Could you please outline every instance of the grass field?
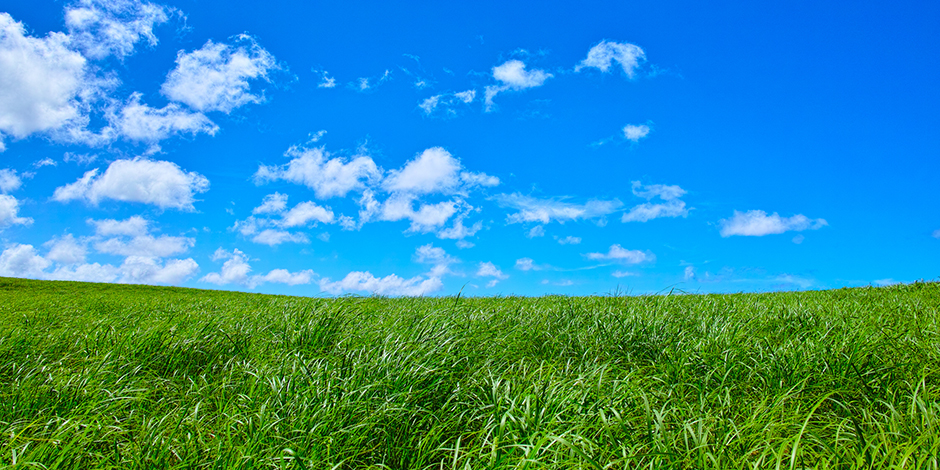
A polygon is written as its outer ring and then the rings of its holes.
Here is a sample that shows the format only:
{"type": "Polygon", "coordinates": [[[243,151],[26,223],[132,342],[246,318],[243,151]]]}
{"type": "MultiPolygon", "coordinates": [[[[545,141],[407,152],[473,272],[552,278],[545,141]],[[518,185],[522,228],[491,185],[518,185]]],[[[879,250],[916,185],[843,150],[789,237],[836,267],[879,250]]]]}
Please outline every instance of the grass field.
{"type": "Polygon", "coordinates": [[[172,288],[0,279],[0,465],[16,468],[475,468],[912,468],[940,469],[940,283],[813,292],[719,295],[457,298],[303,298],[172,288]]]}

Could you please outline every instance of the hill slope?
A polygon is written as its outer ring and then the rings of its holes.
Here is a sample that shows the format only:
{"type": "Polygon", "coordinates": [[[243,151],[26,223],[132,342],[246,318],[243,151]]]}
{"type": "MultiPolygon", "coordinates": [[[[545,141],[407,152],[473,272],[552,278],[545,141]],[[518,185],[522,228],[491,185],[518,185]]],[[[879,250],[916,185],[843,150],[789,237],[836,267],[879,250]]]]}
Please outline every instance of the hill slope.
{"type": "Polygon", "coordinates": [[[0,279],[0,464],[26,467],[37,462],[48,468],[379,468],[585,468],[795,468],[937,468],[940,449],[940,283],[793,293],[624,297],[460,298],[303,298],[172,288],[0,279]]]}

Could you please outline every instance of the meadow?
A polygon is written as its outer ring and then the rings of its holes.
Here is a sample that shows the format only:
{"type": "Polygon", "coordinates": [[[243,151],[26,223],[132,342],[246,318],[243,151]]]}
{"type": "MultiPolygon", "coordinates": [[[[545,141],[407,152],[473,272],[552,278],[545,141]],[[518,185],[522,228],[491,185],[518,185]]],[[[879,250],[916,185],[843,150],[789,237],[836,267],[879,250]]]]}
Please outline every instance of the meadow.
{"type": "Polygon", "coordinates": [[[611,469],[893,468],[940,469],[940,283],[930,283],[806,292],[711,295],[384,298],[378,297],[307,298],[159,287],[0,279],[0,465],[9,468],[66,468],[517,469],[560,468],[611,469]]]}

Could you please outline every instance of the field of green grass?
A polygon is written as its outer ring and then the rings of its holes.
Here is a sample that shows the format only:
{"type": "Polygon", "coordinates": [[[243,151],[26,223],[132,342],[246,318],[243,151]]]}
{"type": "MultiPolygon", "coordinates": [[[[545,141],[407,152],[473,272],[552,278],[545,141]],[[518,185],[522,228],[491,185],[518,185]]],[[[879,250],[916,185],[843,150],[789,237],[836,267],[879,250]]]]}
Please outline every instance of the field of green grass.
{"type": "Polygon", "coordinates": [[[305,298],[172,288],[0,279],[0,466],[18,468],[337,468],[441,469],[550,468],[731,468],[890,468],[937,469],[940,465],[940,283],[811,292],[717,295],[455,298],[305,298]]]}

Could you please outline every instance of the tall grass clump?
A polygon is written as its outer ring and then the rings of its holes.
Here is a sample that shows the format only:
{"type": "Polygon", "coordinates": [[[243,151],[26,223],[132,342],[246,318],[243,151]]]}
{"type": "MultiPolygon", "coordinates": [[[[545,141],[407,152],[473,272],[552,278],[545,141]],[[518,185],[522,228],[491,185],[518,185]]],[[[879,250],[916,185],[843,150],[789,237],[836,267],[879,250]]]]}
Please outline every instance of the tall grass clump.
{"type": "Polygon", "coordinates": [[[0,465],[12,468],[153,468],[442,469],[561,468],[616,469],[891,468],[938,469],[940,458],[940,285],[933,283],[792,293],[711,295],[455,298],[304,298],[171,288],[0,279],[0,465]]]}

